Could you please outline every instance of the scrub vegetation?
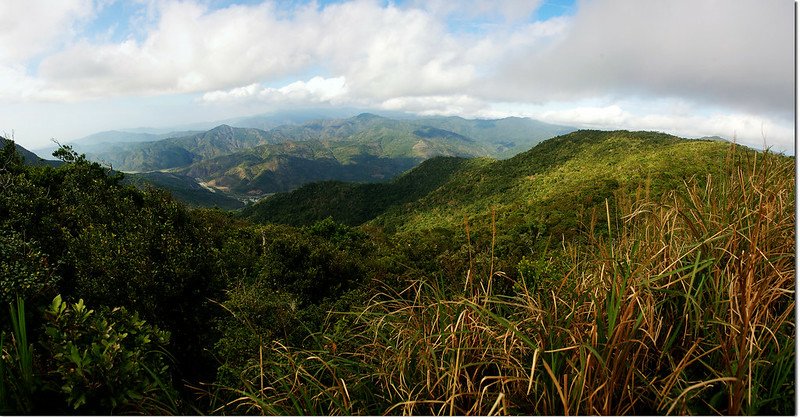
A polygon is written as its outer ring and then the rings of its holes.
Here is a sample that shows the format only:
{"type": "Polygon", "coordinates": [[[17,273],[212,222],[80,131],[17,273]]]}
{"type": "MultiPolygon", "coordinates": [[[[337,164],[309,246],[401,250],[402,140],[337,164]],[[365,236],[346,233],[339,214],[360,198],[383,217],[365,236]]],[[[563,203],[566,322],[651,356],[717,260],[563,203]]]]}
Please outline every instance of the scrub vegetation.
{"type": "Polygon", "coordinates": [[[793,158],[715,141],[690,141],[659,133],[578,131],[545,141],[507,160],[439,157],[382,184],[315,183],[285,194],[277,194],[237,212],[188,208],[157,188],[136,189],[116,173],[63,146],[57,153],[63,165],[27,165],[10,140],[0,152],[0,313],[0,414],[105,414],[460,415],[795,414],[795,164],[793,158]]]}

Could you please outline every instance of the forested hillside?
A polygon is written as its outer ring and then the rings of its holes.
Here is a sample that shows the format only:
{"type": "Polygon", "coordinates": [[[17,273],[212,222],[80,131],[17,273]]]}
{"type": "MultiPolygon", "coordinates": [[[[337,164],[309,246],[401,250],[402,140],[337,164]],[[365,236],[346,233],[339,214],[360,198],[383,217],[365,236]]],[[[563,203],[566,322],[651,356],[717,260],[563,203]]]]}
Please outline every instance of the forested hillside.
{"type": "MultiPolygon", "coordinates": [[[[50,160],[45,159],[41,158],[34,153],[15,143],[16,151],[22,158],[25,163],[29,165],[45,165],[56,166],[60,164],[60,161],[50,160]]],[[[0,147],[4,147],[10,142],[14,142],[0,136],[0,147]]]]}
{"type": "Polygon", "coordinates": [[[577,232],[577,216],[610,198],[617,192],[631,193],[646,185],[648,194],[658,195],[675,188],[693,176],[720,173],[728,148],[727,143],[698,140],[687,140],[660,133],[617,131],[579,131],[546,140],[528,151],[505,160],[492,161],[487,159],[461,163],[451,159],[432,159],[391,183],[374,185],[312,184],[288,194],[277,194],[245,209],[241,216],[257,221],[270,221],[296,225],[306,224],[332,216],[335,220],[355,226],[368,221],[389,231],[423,231],[462,225],[465,219],[485,225],[493,207],[499,214],[498,223],[502,230],[531,229],[546,230],[558,236],[577,232]],[[401,205],[412,201],[413,205],[401,205]]]}
{"type": "Polygon", "coordinates": [[[139,173],[137,184],[149,183],[172,191],[176,199],[193,206],[231,208],[238,206],[225,198],[245,203],[278,192],[290,191],[308,183],[327,180],[368,183],[386,182],[430,158],[439,156],[480,157],[508,157],[558,133],[570,132],[572,128],[548,124],[525,118],[509,118],[493,120],[471,120],[459,118],[412,118],[394,119],[367,113],[348,118],[308,119],[308,115],[295,115],[301,122],[272,126],[278,120],[292,121],[291,113],[284,116],[236,120],[230,122],[259,126],[266,122],[269,130],[222,125],[205,132],[174,132],[175,137],[143,133],[104,132],[84,138],[74,145],[80,150],[86,150],[89,159],[122,171],[139,173]],[[204,193],[201,188],[217,194],[204,193]]]}
{"type": "Polygon", "coordinates": [[[352,226],[361,224],[378,216],[394,206],[416,201],[439,187],[458,173],[490,163],[490,159],[467,159],[455,157],[436,157],[426,161],[391,182],[362,184],[335,181],[311,183],[289,193],[279,193],[247,207],[241,211],[240,216],[259,223],[271,222],[299,226],[312,224],[330,217],[335,221],[352,226]]]}
{"type": "MultiPolygon", "coordinates": [[[[389,182],[377,184],[317,183],[271,197],[236,214],[215,209],[189,209],[164,190],[132,187],[125,177],[65,147],[55,153],[64,163],[57,167],[26,165],[10,141],[0,152],[0,298],[5,306],[0,337],[0,412],[4,414],[282,414],[286,415],[481,414],[553,415],[568,414],[795,414],[795,164],[792,158],[713,141],[691,141],[659,133],[580,131],[553,138],[507,160],[435,157],[389,182]]],[[[162,173],[180,184],[186,179],[162,173]]]]}

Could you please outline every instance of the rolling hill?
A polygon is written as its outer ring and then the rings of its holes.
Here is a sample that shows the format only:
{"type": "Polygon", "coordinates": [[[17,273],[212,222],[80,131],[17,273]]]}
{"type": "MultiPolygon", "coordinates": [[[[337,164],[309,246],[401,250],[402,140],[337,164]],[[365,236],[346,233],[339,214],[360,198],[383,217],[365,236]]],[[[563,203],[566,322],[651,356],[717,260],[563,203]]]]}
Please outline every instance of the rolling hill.
{"type": "Polygon", "coordinates": [[[158,172],[150,172],[146,173],[126,173],[122,183],[134,185],[140,188],[144,188],[149,186],[168,190],[176,200],[178,200],[191,207],[215,207],[227,210],[234,210],[243,207],[244,203],[236,199],[201,185],[195,179],[178,173],[158,172]]]}
{"type": "Polygon", "coordinates": [[[353,225],[366,222],[390,232],[423,231],[462,225],[465,217],[486,229],[491,223],[492,208],[496,213],[498,227],[508,231],[547,231],[556,235],[579,230],[578,214],[598,209],[616,193],[635,193],[638,188],[646,186],[647,193],[660,194],[677,186],[686,179],[720,171],[731,145],[716,141],[688,140],[661,133],[617,131],[611,132],[582,130],[550,139],[510,159],[458,164],[458,169],[452,169],[455,160],[434,159],[388,184],[374,185],[359,185],[336,183],[310,184],[289,194],[277,194],[243,210],[241,215],[255,221],[268,221],[299,225],[317,221],[331,215],[335,220],[353,225]],[[435,187],[425,186],[419,179],[431,180],[436,176],[435,187]],[[399,184],[406,185],[402,197],[394,197],[399,184]]]}
{"type": "Polygon", "coordinates": [[[280,223],[298,226],[311,224],[330,216],[334,221],[349,225],[358,225],[376,217],[392,206],[413,202],[436,189],[460,172],[488,164],[491,160],[486,158],[468,159],[456,157],[435,157],[422,163],[417,167],[389,182],[360,184],[332,181],[318,182],[307,184],[292,192],[275,194],[243,209],[241,216],[260,223],[280,223]]]}
{"type": "MultiPolygon", "coordinates": [[[[509,118],[497,120],[470,120],[459,118],[413,118],[397,119],[363,113],[353,117],[340,119],[321,119],[281,125],[268,130],[221,125],[208,131],[152,141],[139,141],[156,135],[147,133],[136,134],[107,132],[88,137],[84,142],[93,144],[87,158],[109,165],[114,169],[131,173],[169,172],[178,177],[148,175],[157,184],[175,191],[179,200],[186,192],[201,193],[211,190],[242,201],[254,199],[277,192],[289,191],[311,182],[330,180],[356,182],[385,182],[428,159],[438,156],[465,157],[504,157],[518,149],[525,149],[547,137],[572,129],[521,118],[509,118]],[[99,141],[121,137],[121,142],[109,143],[99,141]]],[[[248,123],[282,120],[271,118],[255,118],[248,123]]],[[[203,204],[202,195],[186,203],[203,204]]]]}
{"type": "MultiPolygon", "coordinates": [[[[44,159],[40,157],[36,154],[25,148],[15,143],[15,145],[17,152],[23,159],[25,164],[33,166],[50,166],[55,167],[60,165],[63,163],[61,161],[44,159]]],[[[5,147],[10,140],[0,136],[0,148],[5,147]]]]}

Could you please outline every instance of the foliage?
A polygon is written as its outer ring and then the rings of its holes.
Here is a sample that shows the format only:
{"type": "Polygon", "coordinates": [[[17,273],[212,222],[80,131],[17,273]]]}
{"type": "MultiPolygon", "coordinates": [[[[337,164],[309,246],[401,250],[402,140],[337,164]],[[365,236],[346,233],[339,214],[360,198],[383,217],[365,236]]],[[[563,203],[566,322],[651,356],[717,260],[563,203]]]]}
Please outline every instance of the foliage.
{"type": "Polygon", "coordinates": [[[3,352],[0,361],[0,368],[2,372],[0,376],[0,385],[2,389],[0,399],[0,410],[4,413],[19,413],[30,414],[34,408],[34,395],[39,383],[34,373],[33,364],[33,344],[29,343],[25,304],[24,299],[17,297],[15,303],[9,303],[10,319],[12,330],[10,347],[6,349],[4,332],[0,338],[0,348],[3,352]]]}
{"type": "Polygon", "coordinates": [[[342,298],[347,294],[359,301],[359,289],[368,283],[367,270],[376,271],[376,266],[365,263],[370,247],[364,234],[328,219],[300,231],[278,226],[257,228],[262,253],[254,263],[258,268],[229,287],[223,306],[230,315],[218,319],[219,339],[215,345],[215,351],[223,361],[218,372],[218,381],[230,384],[252,374],[254,365],[259,363],[259,347],[264,343],[278,341],[295,346],[303,346],[310,331],[321,328],[327,310],[341,304],[342,298]]]}
{"type": "Polygon", "coordinates": [[[35,306],[43,308],[56,293],[85,300],[93,306],[123,306],[172,333],[170,350],[175,356],[178,366],[173,370],[181,376],[212,376],[216,367],[207,350],[213,345],[212,328],[205,326],[218,311],[210,299],[218,299],[224,286],[226,262],[217,257],[218,252],[200,220],[163,192],[155,190],[141,191],[121,184],[122,176],[86,159],[65,147],[59,154],[69,162],[57,168],[21,166],[13,172],[1,172],[3,192],[0,197],[0,226],[4,232],[0,240],[2,283],[12,286],[2,294],[7,298],[16,294],[27,295],[35,306]]]}
{"type": "MultiPolygon", "coordinates": [[[[790,158],[710,142],[685,140],[658,133],[580,131],[545,141],[532,150],[503,161],[437,158],[389,183],[368,185],[322,184],[264,202],[291,213],[286,218],[303,227],[250,223],[247,218],[219,210],[189,210],[164,191],[126,186],[123,176],[64,147],[58,154],[66,162],[57,168],[29,166],[7,146],[0,155],[0,296],[14,304],[0,331],[0,407],[3,413],[93,413],[446,414],[789,414],[795,412],[794,165],[790,158]]],[[[389,122],[365,114],[350,123],[278,129],[359,137],[358,124],[379,127],[389,122]]],[[[414,126],[410,133],[431,139],[446,128],[414,126]]],[[[345,160],[359,154],[357,146],[336,156],[345,160]]],[[[463,141],[457,133],[450,133],[447,140],[463,141]]]]}
{"type": "MultiPolygon", "coordinates": [[[[551,287],[535,292],[522,280],[513,295],[499,294],[493,284],[506,274],[500,271],[477,277],[467,274],[460,290],[431,279],[418,278],[399,291],[388,287],[361,310],[351,312],[352,325],[343,329],[333,323],[314,338],[318,345],[301,350],[263,345],[261,351],[278,355],[259,364],[260,379],[251,379],[233,391],[240,396],[221,410],[268,413],[363,414],[570,414],[591,415],[652,414],[793,414],[795,410],[794,342],[795,220],[793,161],[767,153],[743,155],[731,149],[723,175],[689,179],[680,189],[655,198],[622,196],[606,208],[611,215],[603,233],[589,225],[583,242],[566,243],[550,252],[571,263],[551,287]]],[[[545,265],[526,258],[520,265],[523,277],[545,265]]]]}
{"type": "Polygon", "coordinates": [[[5,172],[19,170],[24,161],[23,157],[17,150],[15,143],[0,136],[0,144],[2,147],[0,150],[0,171],[5,172]]]}
{"type": "Polygon", "coordinates": [[[64,301],[58,295],[45,313],[46,319],[44,347],[48,355],[49,382],[53,389],[62,393],[68,406],[78,413],[93,414],[105,414],[139,412],[144,413],[170,412],[169,402],[174,402],[175,394],[169,383],[167,354],[164,349],[169,339],[169,334],[139,319],[138,315],[120,307],[112,309],[105,308],[97,312],[87,308],[82,299],[72,305],[64,301]]]}
{"type": "Polygon", "coordinates": [[[41,158],[34,153],[17,144],[13,140],[10,140],[0,136],[0,148],[4,149],[0,153],[0,172],[5,168],[13,161],[13,165],[19,165],[26,164],[32,166],[49,166],[54,167],[60,165],[60,161],[46,160],[41,158]]]}
{"type": "Polygon", "coordinates": [[[55,291],[57,279],[48,263],[47,259],[33,242],[26,242],[15,232],[8,235],[0,236],[0,302],[9,303],[20,297],[25,300],[33,300],[43,297],[47,297],[55,291]]]}
{"type": "Polygon", "coordinates": [[[291,192],[275,194],[242,210],[241,216],[254,222],[262,223],[271,222],[298,226],[310,224],[330,217],[336,221],[352,226],[356,226],[376,217],[391,207],[412,203],[433,191],[457,174],[488,161],[479,159],[470,160],[456,157],[435,157],[423,162],[418,166],[388,183],[357,184],[332,181],[311,183],[291,192]]]}

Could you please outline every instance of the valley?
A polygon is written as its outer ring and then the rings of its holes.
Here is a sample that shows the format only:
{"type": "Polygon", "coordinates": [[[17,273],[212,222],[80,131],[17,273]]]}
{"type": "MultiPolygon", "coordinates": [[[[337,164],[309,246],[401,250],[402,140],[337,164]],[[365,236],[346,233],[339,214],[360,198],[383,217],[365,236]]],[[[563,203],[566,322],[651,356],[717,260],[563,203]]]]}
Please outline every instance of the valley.
{"type": "Polygon", "coordinates": [[[797,416],[797,191],[797,3],[786,0],[460,0],[0,0],[0,416],[797,416]]]}
{"type": "Polygon", "coordinates": [[[570,132],[573,128],[551,125],[525,118],[510,118],[494,120],[472,120],[455,117],[435,117],[395,119],[367,113],[340,119],[303,119],[311,116],[280,114],[272,118],[262,117],[245,118],[235,121],[245,127],[221,125],[207,131],[197,132],[189,131],[158,134],[135,132],[110,131],[89,136],[71,144],[78,152],[86,153],[87,158],[128,174],[129,180],[137,185],[150,184],[171,190],[180,201],[198,207],[219,207],[231,209],[274,193],[290,191],[306,184],[318,181],[340,181],[366,183],[387,182],[432,157],[441,156],[505,158],[517,150],[526,149],[555,134],[570,132]],[[273,126],[266,130],[246,126],[273,126]],[[290,124],[277,124],[288,120],[290,124]]]}
{"type": "Polygon", "coordinates": [[[224,126],[180,137],[96,146],[87,156],[67,146],[56,152],[61,161],[44,161],[8,140],[0,153],[0,286],[0,296],[17,322],[0,340],[5,352],[1,410],[43,413],[147,413],[390,414],[402,407],[415,414],[492,413],[488,400],[505,399],[506,414],[624,414],[745,412],[784,414],[792,408],[794,358],[795,160],[716,139],[686,139],[658,132],[571,130],[542,140],[515,132],[521,120],[475,121],[448,118],[408,121],[363,114],[352,118],[312,121],[265,130],[224,126]],[[684,398],[703,380],[725,383],[707,387],[711,397],[684,398]],[[744,401],[744,381],[753,386],[752,401],[744,401]],[[507,153],[532,141],[535,145],[506,159],[507,153]],[[507,128],[501,140],[482,130],[507,128]],[[32,402],[43,397],[59,400],[45,405],[32,402]],[[744,341],[729,329],[746,329],[744,341]],[[578,389],[604,395],[599,401],[578,389]],[[735,368],[752,359],[751,369],[735,368]],[[37,343],[27,350],[23,337],[37,343]]]}

